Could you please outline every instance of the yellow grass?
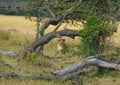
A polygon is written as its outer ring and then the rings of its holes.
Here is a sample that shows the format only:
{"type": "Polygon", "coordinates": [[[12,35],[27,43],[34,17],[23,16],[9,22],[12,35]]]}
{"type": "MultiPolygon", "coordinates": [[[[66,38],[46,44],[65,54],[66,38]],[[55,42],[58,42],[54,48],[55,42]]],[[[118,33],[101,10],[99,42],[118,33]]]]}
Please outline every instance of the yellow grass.
{"type": "Polygon", "coordinates": [[[120,46],[120,36],[119,38],[120,34],[120,21],[118,24],[118,28],[117,32],[113,35],[113,40],[116,45],[116,46],[120,46]]]}
{"type": "MultiPolygon", "coordinates": [[[[29,21],[31,20],[24,18],[26,17],[20,16],[12,16],[0,15],[0,29],[15,29],[20,32],[26,34],[35,34],[36,28],[36,23],[33,21],[29,21]]],[[[76,29],[80,29],[79,25],[76,26],[78,27],[76,27],[71,24],[67,24],[65,23],[59,28],[62,29],[66,27],[67,28],[76,29]]],[[[50,32],[50,31],[54,30],[55,27],[53,26],[49,26],[49,27],[46,31],[46,32],[50,32]]],[[[79,24],[81,24],[80,22],[79,24]]]]}
{"type": "Polygon", "coordinates": [[[33,34],[34,33],[36,29],[35,30],[36,25],[35,27],[35,22],[31,22],[30,20],[26,19],[24,18],[26,17],[16,16],[8,16],[0,15],[0,29],[16,29],[16,30],[25,34],[33,34]]]}
{"type": "MultiPolygon", "coordinates": [[[[4,56],[5,55],[0,55],[0,71],[11,72],[16,72],[25,75],[30,75],[44,73],[51,73],[58,69],[68,66],[80,60],[81,58],[74,51],[74,49],[70,49],[72,50],[68,53],[64,55],[65,54],[57,54],[59,55],[55,56],[56,51],[57,41],[58,40],[54,39],[51,41],[46,45],[45,46],[44,52],[45,54],[50,56],[51,57],[46,57],[40,56],[33,62],[35,63],[29,63],[29,65],[28,65],[24,63],[19,63],[16,58],[12,57],[4,56]],[[7,65],[3,64],[5,63],[9,64],[7,65]]],[[[14,29],[17,31],[10,34],[10,38],[7,40],[0,39],[0,49],[11,50],[16,50],[20,51],[24,48],[23,47],[28,45],[34,40],[35,32],[36,29],[35,22],[31,22],[30,20],[26,20],[25,17],[19,16],[10,16],[0,15],[0,31],[1,29],[3,30],[14,29]]],[[[63,82],[58,80],[42,80],[40,79],[36,80],[28,79],[10,78],[6,78],[0,77],[0,85],[72,85],[72,81],[67,81],[63,82]]],[[[84,85],[120,85],[120,80],[119,82],[120,77],[120,73],[118,72],[114,72],[112,73],[108,73],[107,76],[99,77],[94,76],[90,78],[88,77],[84,77],[84,85]],[[112,75],[114,76],[111,76],[112,75]]],[[[64,37],[66,40],[66,44],[71,48],[76,47],[80,41],[78,37],[74,40],[69,38],[64,37]]],[[[64,23],[60,28],[60,30],[64,28],[70,28],[80,30],[78,29],[82,28],[82,25],[78,26],[80,25],[75,26],[69,23],[66,27],[66,23],[64,23]]],[[[119,44],[120,38],[119,40],[120,28],[120,24],[119,27],[118,31],[113,37],[113,39],[116,39],[116,44],[119,44]]],[[[49,29],[46,30],[46,33],[51,31],[54,30],[55,27],[54,26],[50,26],[49,29]]],[[[80,22],[77,23],[81,24],[80,22]]]]}

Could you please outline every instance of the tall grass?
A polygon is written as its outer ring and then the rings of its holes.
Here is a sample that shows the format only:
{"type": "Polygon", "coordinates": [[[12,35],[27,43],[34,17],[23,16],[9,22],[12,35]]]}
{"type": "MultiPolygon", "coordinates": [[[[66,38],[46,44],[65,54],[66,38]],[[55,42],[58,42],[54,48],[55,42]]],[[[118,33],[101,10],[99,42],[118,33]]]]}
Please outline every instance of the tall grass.
{"type": "Polygon", "coordinates": [[[0,29],[0,40],[9,40],[11,36],[11,34],[7,31],[5,31],[0,29]]]}

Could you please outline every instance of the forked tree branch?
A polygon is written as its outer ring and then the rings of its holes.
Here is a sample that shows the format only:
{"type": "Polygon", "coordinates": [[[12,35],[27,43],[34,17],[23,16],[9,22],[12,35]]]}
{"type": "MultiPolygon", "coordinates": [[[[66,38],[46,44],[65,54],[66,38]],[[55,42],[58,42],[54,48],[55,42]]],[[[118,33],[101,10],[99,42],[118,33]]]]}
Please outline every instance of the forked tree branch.
{"type": "MultiPolygon", "coordinates": [[[[40,25],[40,29],[44,31],[44,30],[48,28],[49,25],[57,25],[57,27],[53,30],[56,31],[59,27],[59,25],[60,27],[62,23],[67,15],[72,12],[78,7],[79,7],[80,3],[81,5],[82,0],[78,0],[74,5],[69,8],[66,12],[62,14],[57,17],[55,17],[55,15],[51,8],[48,6],[48,9],[50,13],[54,18],[50,18],[46,19],[45,23],[41,26],[40,25]]],[[[44,0],[47,1],[49,0],[44,0]]]]}

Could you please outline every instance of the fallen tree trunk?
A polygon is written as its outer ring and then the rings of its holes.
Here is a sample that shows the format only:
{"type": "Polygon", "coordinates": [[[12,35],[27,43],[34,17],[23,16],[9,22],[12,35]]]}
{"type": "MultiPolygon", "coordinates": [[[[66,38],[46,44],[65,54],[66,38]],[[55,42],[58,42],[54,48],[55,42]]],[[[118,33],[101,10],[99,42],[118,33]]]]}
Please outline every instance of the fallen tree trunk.
{"type": "Polygon", "coordinates": [[[14,77],[23,78],[36,79],[56,79],[58,78],[54,75],[50,74],[40,74],[29,76],[23,75],[13,72],[0,72],[0,76],[7,77],[7,78],[10,77],[14,77]]]}
{"type": "Polygon", "coordinates": [[[19,53],[17,52],[10,51],[0,50],[0,54],[11,56],[14,56],[15,57],[19,55],[19,53]]]}
{"type": "MultiPolygon", "coordinates": [[[[100,58],[97,58],[99,55],[95,56],[91,56],[76,63],[71,66],[66,67],[62,69],[56,71],[52,74],[40,74],[29,76],[27,76],[15,73],[16,72],[10,72],[6,73],[4,72],[0,72],[0,76],[11,77],[25,78],[36,79],[63,79],[61,80],[66,79],[64,80],[69,79],[73,78],[73,76],[75,77],[79,75],[81,74],[79,73],[87,73],[83,71],[82,71],[85,67],[91,65],[99,67],[106,68],[114,69],[120,71],[120,64],[112,63],[107,62],[99,59],[100,58]],[[67,74],[71,74],[72,75],[70,75],[67,74]],[[65,75],[69,75],[68,76],[67,76],[65,75]]],[[[90,70],[89,72],[91,72],[90,70]]]]}
{"type": "Polygon", "coordinates": [[[120,64],[106,62],[102,60],[95,58],[99,56],[99,55],[96,56],[92,56],[82,60],[76,63],[71,66],[67,67],[64,68],[54,72],[55,75],[63,76],[69,73],[74,72],[80,69],[82,70],[83,68],[89,65],[93,65],[98,66],[104,68],[111,68],[116,70],[120,70],[120,64]]]}

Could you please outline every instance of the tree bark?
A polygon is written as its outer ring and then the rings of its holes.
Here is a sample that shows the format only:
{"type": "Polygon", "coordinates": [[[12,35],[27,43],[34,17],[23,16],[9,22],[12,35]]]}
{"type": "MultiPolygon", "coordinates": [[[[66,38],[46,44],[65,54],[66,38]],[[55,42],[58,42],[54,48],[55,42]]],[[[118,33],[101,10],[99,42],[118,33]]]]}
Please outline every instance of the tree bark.
{"type": "Polygon", "coordinates": [[[19,55],[19,53],[17,52],[10,51],[0,50],[0,54],[12,56],[16,56],[15,57],[19,55]]]}
{"type": "Polygon", "coordinates": [[[35,40],[29,47],[30,50],[34,51],[38,46],[43,45],[47,43],[52,39],[58,37],[65,36],[73,38],[77,36],[79,36],[78,31],[76,30],[65,29],[60,31],[55,32],[51,32],[45,35],[40,38],[35,40]]]}
{"type": "MultiPolygon", "coordinates": [[[[120,64],[112,63],[108,62],[98,59],[98,57],[99,55],[95,56],[91,56],[80,61],[72,65],[56,71],[52,74],[40,74],[29,76],[18,74],[14,72],[1,72],[0,70],[0,76],[7,77],[14,77],[23,78],[38,79],[58,79],[62,80],[61,79],[63,80],[72,79],[77,77],[80,76],[81,73],[89,73],[87,72],[82,71],[86,66],[90,66],[90,65],[99,67],[106,68],[114,69],[120,71],[120,64]],[[68,75],[69,74],[71,75],[68,75]]],[[[88,72],[90,72],[94,71],[92,70],[90,71],[88,72]]]]}
{"type": "MultiPolygon", "coordinates": [[[[68,14],[72,12],[78,7],[79,7],[80,3],[81,5],[82,0],[78,0],[76,3],[67,10],[66,11],[66,12],[62,14],[57,17],[56,17],[54,13],[50,7],[51,6],[48,6],[48,10],[53,17],[54,18],[47,18],[45,22],[45,23],[38,27],[40,28],[37,29],[40,29],[41,34],[44,33],[45,29],[47,29],[49,25],[58,25],[54,30],[55,32],[59,27],[60,26],[61,26],[62,23],[68,14]]],[[[34,52],[37,52],[41,50],[39,49],[42,49],[44,45],[39,46],[41,45],[39,45],[37,49],[37,46],[34,50],[34,52]]],[[[38,31],[37,34],[37,39],[40,33],[38,31]]],[[[40,35],[39,39],[41,37],[40,35]]],[[[44,1],[47,2],[49,1],[44,1]]]]}
{"type": "Polygon", "coordinates": [[[66,67],[55,72],[53,73],[56,75],[63,76],[69,73],[77,71],[79,69],[81,69],[82,70],[85,66],[92,65],[98,66],[104,68],[109,68],[117,70],[120,70],[120,65],[115,63],[109,63],[102,60],[97,59],[96,57],[100,56],[98,55],[96,56],[92,56],[82,60],[72,65],[73,66],[66,67]]]}

